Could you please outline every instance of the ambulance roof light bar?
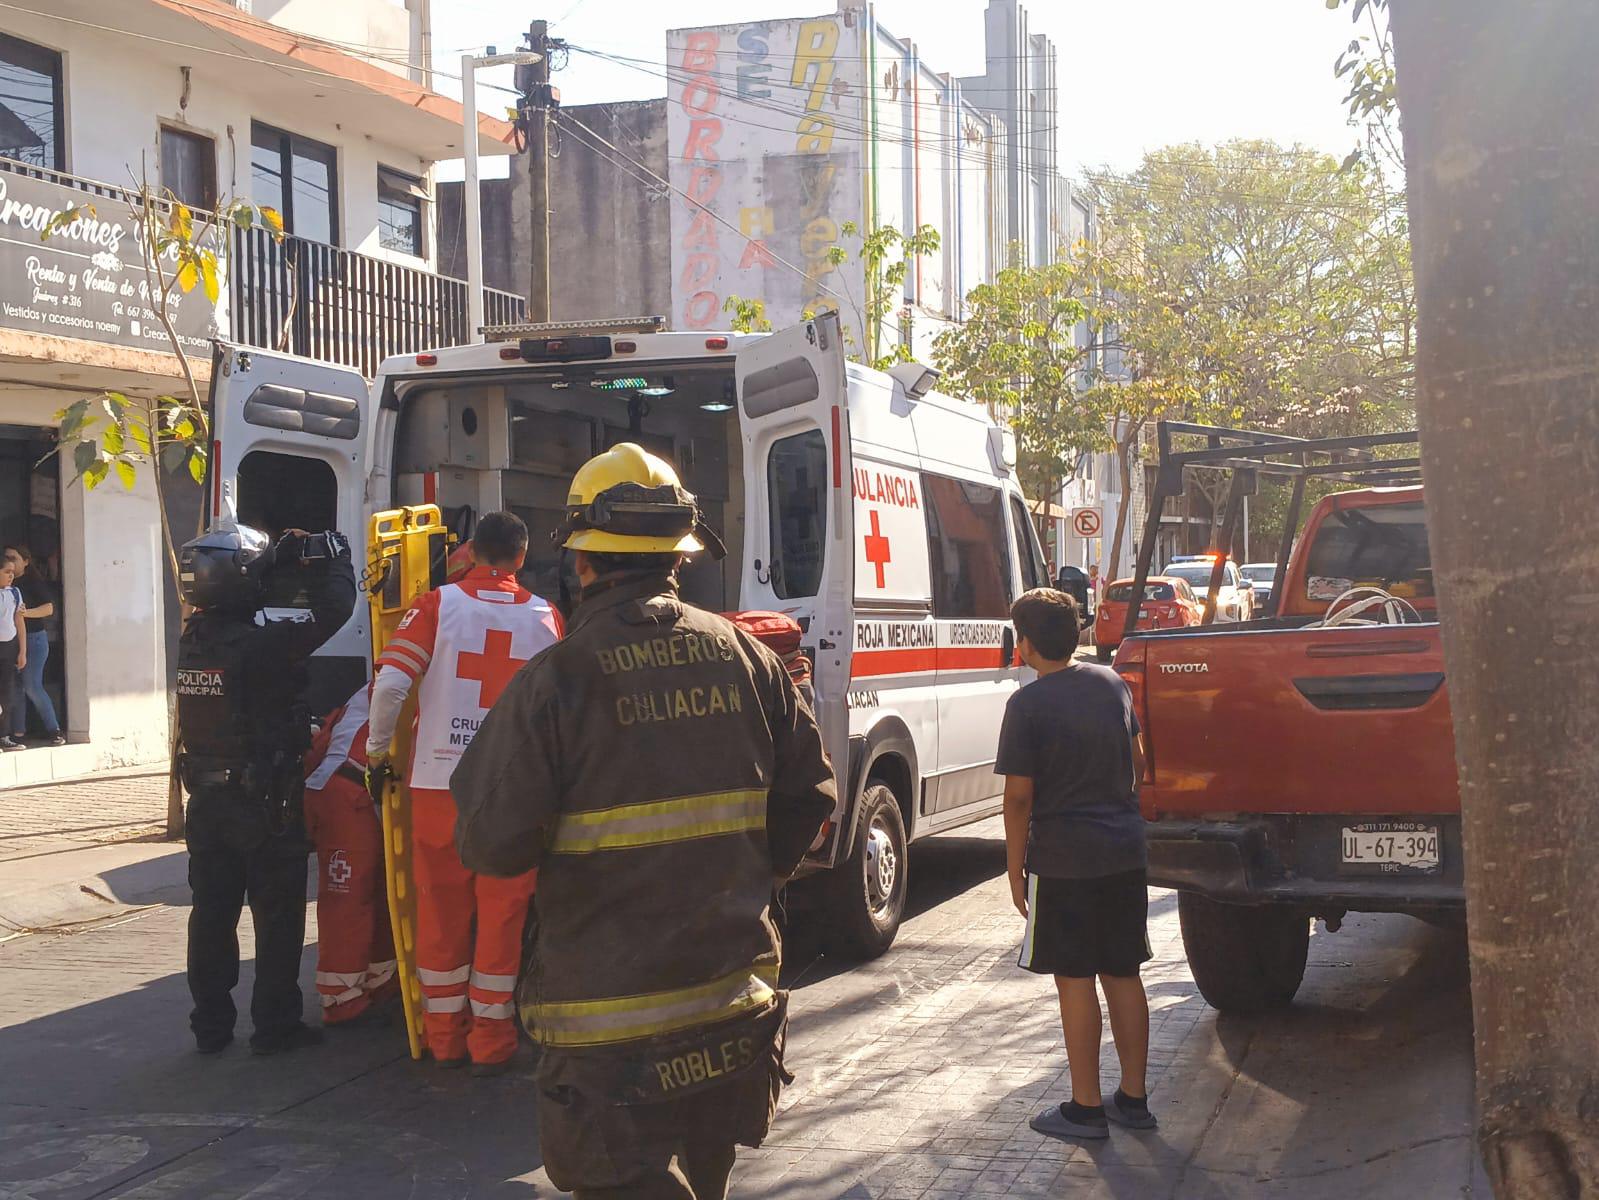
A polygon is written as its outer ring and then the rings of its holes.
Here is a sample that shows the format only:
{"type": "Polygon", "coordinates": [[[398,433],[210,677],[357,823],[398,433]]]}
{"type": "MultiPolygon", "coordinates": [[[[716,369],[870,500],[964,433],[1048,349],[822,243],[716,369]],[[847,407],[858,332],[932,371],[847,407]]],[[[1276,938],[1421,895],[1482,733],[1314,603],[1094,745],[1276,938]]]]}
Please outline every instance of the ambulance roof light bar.
{"type": "Polygon", "coordinates": [[[591,321],[586,320],[511,324],[485,327],[483,332],[487,342],[516,341],[525,338],[551,334],[657,333],[665,331],[666,319],[660,315],[645,316],[591,321]]]}

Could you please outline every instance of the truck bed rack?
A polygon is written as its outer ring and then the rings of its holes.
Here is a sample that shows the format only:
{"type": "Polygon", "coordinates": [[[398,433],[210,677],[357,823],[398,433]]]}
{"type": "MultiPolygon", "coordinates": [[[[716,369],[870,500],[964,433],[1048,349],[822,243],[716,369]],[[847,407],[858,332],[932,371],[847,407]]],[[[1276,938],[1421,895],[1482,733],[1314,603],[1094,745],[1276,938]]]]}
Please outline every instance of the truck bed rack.
{"type": "Polygon", "coordinates": [[[1149,499],[1144,535],[1139,545],[1133,588],[1122,637],[1133,635],[1141,610],[1165,501],[1182,493],[1188,468],[1231,472],[1218,553],[1212,570],[1202,624],[1214,621],[1217,596],[1240,516],[1244,497],[1256,493],[1259,475],[1286,477],[1294,481],[1270,595],[1273,612],[1280,601],[1293,530],[1297,527],[1307,480],[1314,477],[1367,486],[1407,486],[1421,483],[1421,458],[1379,458],[1373,451],[1383,447],[1419,444],[1417,430],[1331,438],[1305,439],[1269,432],[1163,420],[1156,425],[1159,461],[1154,492],[1149,499]],[[1172,446],[1175,437],[1204,438],[1205,444],[1201,449],[1179,450],[1172,446]]]}

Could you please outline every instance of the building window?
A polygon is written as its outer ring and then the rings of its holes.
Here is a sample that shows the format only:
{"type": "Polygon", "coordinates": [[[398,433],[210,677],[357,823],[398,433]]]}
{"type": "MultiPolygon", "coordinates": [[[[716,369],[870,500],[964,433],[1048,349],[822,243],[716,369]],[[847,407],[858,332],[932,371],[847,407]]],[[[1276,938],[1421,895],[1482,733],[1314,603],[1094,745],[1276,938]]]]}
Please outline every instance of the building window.
{"type": "Polygon", "coordinates": [[[215,140],[207,136],[163,125],[160,130],[160,159],[162,187],[191,209],[214,210],[217,204],[215,140]]]}
{"type": "Polygon", "coordinates": [[[256,205],[275,208],[282,216],[286,230],[297,237],[333,245],[338,245],[338,198],[336,152],[331,146],[252,121],[252,200],[256,205]]]}
{"type": "Polygon", "coordinates": [[[62,57],[56,52],[0,34],[0,156],[51,169],[65,169],[65,150],[62,57]]]}
{"type": "Polygon", "coordinates": [[[378,170],[378,195],[379,243],[382,249],[425,258],[424,217],[427,193],[420,179],[380,166],[378,170]]]}

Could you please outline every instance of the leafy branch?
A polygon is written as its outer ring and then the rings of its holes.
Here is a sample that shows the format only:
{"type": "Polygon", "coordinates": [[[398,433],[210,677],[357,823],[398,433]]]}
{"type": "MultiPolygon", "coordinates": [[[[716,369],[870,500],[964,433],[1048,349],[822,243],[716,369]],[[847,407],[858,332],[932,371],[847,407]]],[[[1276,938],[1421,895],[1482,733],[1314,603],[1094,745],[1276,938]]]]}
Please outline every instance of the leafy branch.
{"type": "MultiPolygon", "coordinates": [[[[183,395],[132,396],[116,390],[82,398],[59,411],[58,451],[70,451],[76,479],[92,491],[114,473],[126,490],[135,488],[141,467],[151,467],[168,561],[176,579],[178,546],[166,512],[164,476],[186,472],[197,485],[205,480],[210,442],[209,419],[194,370],[174,323],[172,309],[178,298],[200,288],[210,304],[217,305],[228,270],[232,231],[263,227],[278,242],[285,236],[282,218],[274,209],[232,200],[213,213],[193,210],[167,191],[157,194],[145,180],[129,198],[128,210],[135,223],[149,307],[162,327],[186,385],[183,395]]],[[[83,204],[55,213],[40,235],[43,241],[64,233],[80,220],[98,217],[94,205],[83,204]]]]}

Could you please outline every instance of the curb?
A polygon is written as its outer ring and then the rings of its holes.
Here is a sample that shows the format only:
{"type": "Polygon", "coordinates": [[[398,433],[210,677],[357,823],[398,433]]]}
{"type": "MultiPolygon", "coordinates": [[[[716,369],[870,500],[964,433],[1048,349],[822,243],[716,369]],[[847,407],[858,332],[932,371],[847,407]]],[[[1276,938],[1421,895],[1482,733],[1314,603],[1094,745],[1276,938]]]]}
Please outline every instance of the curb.
{"type": "Polygon", "coordinates": [[[0,893],[0,939],[31,933],[57,931],[120,916],[147,905],[187,899],[187,850],[182,844],[144,842],[99,846],[7,862],[8,884],[0,893]]]}

